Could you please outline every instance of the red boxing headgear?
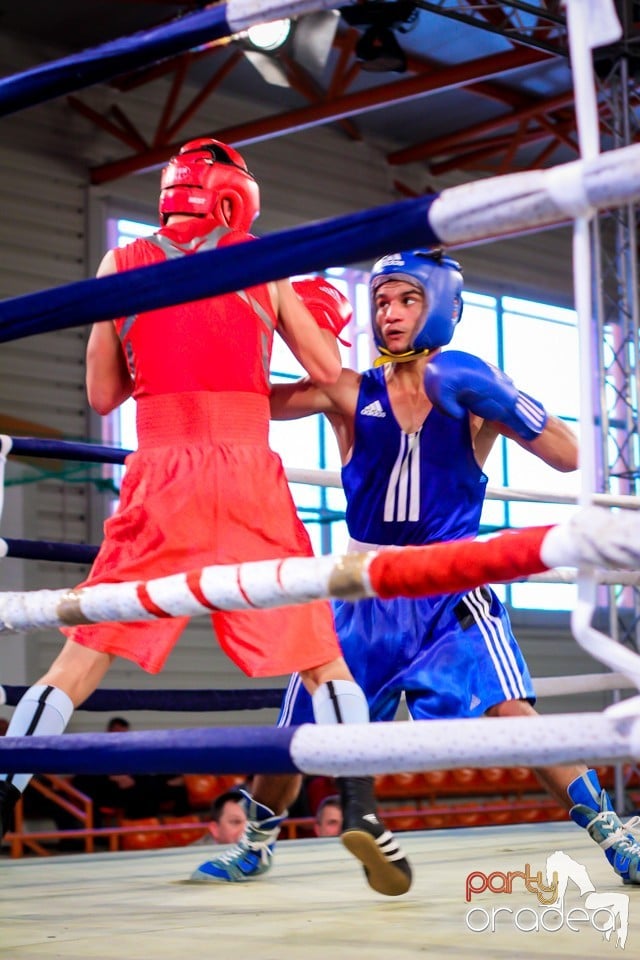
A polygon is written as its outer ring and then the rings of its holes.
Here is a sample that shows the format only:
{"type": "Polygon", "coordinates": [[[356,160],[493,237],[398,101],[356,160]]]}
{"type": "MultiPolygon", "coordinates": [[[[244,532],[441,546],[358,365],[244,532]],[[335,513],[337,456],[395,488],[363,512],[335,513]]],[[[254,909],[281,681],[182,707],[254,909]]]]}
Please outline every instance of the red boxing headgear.
{"type": "Polygon", "coordinates": [[[336,287],[322,276],[292,282],[292,287],[314,318],[320,328],[330,330],[343,345],[351,347],[350,343],[340,338],[339,334],[350,321],[353,313],[350,302],[336,287]]]}
{"type": "Polygon", "coordinates": [[[242,157],[236,150],[212,138],[202,138],[187,142],[162,171],[159,209],[161,224],[165,224],[170,214],[185,214],[210,218],[220,225],[244,232],[248,232],[260,209],[259,187],[242,157]],[[231,214],[228,220],[223,213],[221,204],[224,199],[231,200],[231,214]]]}

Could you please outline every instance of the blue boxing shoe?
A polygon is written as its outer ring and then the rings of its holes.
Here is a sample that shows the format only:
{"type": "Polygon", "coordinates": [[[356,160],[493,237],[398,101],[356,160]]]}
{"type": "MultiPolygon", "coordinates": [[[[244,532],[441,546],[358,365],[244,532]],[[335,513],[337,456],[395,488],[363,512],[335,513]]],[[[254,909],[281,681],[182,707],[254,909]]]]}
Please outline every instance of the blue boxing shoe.
{"type": "Polygon", "coordinates": [[[244,882],[255,879],[269,871],[272,865],[275,844],[283,821],[288,814],[277,815],[269,808],[255,801],[248,792],[241,790],[244,798],[243,802],[248,818],[247,826],[241,839],[224,853],[200,865],[193,873],[190,879],[197,882],[229,883],[244,882]]]}
{"type": "Polygon", "coordinates": [[[640,817],[632,817],[624,825],[613,809],[612,802],[606,791],[601,788],[596,771],[591,769],[570,784],[567,791],[574,804],[570,811],[571,818],[580,826],[586,829],[591,837],[603,850],[604,854],[616,873],[620,875],[625,884],[640,884],[640,843],[630,831],[640,826],[640,817]]]}

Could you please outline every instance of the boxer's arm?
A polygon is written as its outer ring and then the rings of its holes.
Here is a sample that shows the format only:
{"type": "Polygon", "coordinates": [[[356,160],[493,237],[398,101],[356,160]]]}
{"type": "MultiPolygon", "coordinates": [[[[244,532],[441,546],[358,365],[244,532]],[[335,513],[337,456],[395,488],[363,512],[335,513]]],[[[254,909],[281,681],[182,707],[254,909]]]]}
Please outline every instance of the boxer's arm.
{"type": "MultiPolygon", "coordinates": [[[[93,325],[87,344],[86,357],[86,387],[89,404],[98,413],[102,415],[108,414],[125,401],[132,393],[133,383],[123,350],[113,322],[102,321],[93,325]]],[[[110,250],[103,259],[97,273],[98,278],[117,272],[113,254],[110,250]]]]}

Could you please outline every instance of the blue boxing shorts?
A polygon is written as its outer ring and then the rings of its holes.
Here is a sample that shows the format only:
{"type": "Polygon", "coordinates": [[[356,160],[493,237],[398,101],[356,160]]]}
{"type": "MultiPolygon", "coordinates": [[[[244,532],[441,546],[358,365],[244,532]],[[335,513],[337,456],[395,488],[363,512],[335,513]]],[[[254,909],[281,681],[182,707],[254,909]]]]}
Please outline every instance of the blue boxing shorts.
{"type": "MultiPolygon", "coordinates": [[[[403,691],[410,715],[416,720],[479,717],[491,707],[506,700],[522,699],[535,703],[535,696],[529,671],[512,631],[508,615],[503,605],[489,587],[483,586],[467,593],[414,599],[365,599],[356,603],[337,601],[333,604],[336,627],[345,659],[356,681],[366,694],[372,721],[389,721],[394,719],[403,691]]],[[[281,708],[277,726],[291,726],[314,721],[311,699],[297,673],[291,677],[281,708]]]]}

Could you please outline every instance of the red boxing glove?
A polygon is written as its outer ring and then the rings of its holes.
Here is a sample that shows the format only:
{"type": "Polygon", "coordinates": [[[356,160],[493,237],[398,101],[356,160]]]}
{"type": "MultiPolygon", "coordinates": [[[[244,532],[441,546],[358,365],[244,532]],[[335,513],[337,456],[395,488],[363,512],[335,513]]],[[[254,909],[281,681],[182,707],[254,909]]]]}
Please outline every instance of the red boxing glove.
{"type": "Polygon", "coordinates": [[[337,288],[322,276],[292,282],[292,286],[297,295],[303,302],[321,329],[327,329],[345,346],[352,345],[340,337],[340,333],[352,318],[352,307],[348,300],[337,288]]]}

